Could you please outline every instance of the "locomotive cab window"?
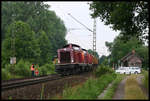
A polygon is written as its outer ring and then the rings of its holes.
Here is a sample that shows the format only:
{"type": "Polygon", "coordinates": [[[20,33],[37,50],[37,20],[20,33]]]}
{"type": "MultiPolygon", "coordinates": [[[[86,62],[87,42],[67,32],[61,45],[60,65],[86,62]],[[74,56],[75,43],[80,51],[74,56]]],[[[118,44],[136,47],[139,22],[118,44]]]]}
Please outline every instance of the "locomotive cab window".
{"type": "Polygon", "coordinates": [[[61,56],[60,61],[62,63],[70,63],[71,61],[70,52],[64,51],[65,52],[60,52],[60,58],[61,56]]]}

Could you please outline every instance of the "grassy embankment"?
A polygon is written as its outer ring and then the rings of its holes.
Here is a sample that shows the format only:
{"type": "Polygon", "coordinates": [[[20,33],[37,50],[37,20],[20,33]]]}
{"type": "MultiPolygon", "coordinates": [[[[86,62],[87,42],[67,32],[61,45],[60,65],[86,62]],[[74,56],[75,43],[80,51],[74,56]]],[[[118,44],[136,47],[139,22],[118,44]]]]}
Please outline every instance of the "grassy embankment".
{"type": "Polygon", "coordinates": [[[76,87],[68,88],[64,89],[62,96],[60,98],[59,96],[54,98],[55,99],[97,99],[97,97],[100,93],[104,92],[103,91],[108,85],[110,83],[116,78],[116,75],[112,70],[108,69],[108,67],[101,66],[103,67],[99,67],[95,73],[96,77],[97,78],[89,78],[84,84],[75,86],[76,87]]]}
{"type": "Polygon", "coordinates": [[[66,99],[96,99],[99,94],[103,92],[101,91],[105,90],[103,89],[106,88],[108,84],[112,82],[115,77],[115,75],[113,74],[105,74],[103,75],[99,78],[98,79],[94,79],[90,78],[91,79],[87,80],[85,84],[81,85],[76,88],[71,88],[65,89],[63,93],[63,97],[61,98],[66,99]]]}
{"type": "Polygon", "coordinates": [[[137,75],[134,75],[134,74],[130,76],[127,80],[125,84],[125,95],[124,99],[147,99],[142,90],[139,86],[137,81],[136,80],[137,75]]]}
{"type": "Polygon", "coordinates": [[[144,76],[143,82],[142,82],[146,89],[149,89],[149,83],[148,79],[149,81],[149,76],[148,71],[144,70],[142,70],[142,73],[144,76]]]}

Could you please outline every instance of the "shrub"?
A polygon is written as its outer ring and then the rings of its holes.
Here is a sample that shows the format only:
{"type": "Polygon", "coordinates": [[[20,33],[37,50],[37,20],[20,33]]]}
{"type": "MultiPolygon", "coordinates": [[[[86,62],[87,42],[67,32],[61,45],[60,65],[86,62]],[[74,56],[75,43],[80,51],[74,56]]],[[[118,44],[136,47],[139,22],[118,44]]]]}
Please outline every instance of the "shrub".
{"type": "Polygon", "coordinates": [[[39,71],[40,75],[45,75],[55,73],[54,69],[55,71],[55,67],[54,64],[48,63],[44,65],[40,67],[39,66],[39,71]]]}
{"type": "Polygon", "coordinates": [[[48,63],[43,66],[49,71],[54,71],[54,65],[50,63],[48,63]]]}
{"type": "Polygon", "coordinates": [[[15,68],[15,72],[17,76],[18,75],[22,76],[27,77],[31,76],[31,70],[30,69],[31,63],[27,62],[29,61],[25,61],[22,59],[16,64],[15,68]]]}
{"type": "Polygon", "coordinates": [[[55,70],[55,65],[54,64],[50,64],[50,69],[49,73],[52,74],[56,73],[55,70]]]}
{"type": "Polygon", "coordinates": [[[5,68],[8,72],[13,73],[14,72],[14,68],[15,68],[14,66],[13,68],[11,64],[7,64],[6,63],[5,68]]]}
{"type": "Polygon", "coordinates": [[[11,76],[8,70],[4,68],[2,68],[2,80],[7,80],[11,78],[11,76]]]}
{"type": "Polygon", "coordinates": [[[46,66],[42,66],[40,67],[39,68],[39,75],[47,75],[47,68],[44,67],[46,66]]]}
{"type": "Polygon", "coordinates": [[[97,77],[98,77],[104,74],[109,73],[114,73],[114,72],[110,67],[106,66],[104,66],[103,64],[99,66],[94,73],[96,76],[97,77]]]}

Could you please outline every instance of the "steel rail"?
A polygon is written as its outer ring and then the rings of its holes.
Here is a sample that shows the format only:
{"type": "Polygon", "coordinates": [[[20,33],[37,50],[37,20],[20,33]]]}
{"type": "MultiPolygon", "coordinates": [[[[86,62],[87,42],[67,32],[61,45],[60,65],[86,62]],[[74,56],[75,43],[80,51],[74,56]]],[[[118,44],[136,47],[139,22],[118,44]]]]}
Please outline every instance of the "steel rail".
{"type": "MultiPolygon", "coordinates": [[[[3,91],[16,88],[25,86],[41,83],[45,83],[43,82],[58,80],[63,78],[75,76],[73,75],[61,76],[57,74],[54,74],[50,75],[46,77],[35,78],[28,80],[30,79],[20,81],[22,80],[17,81],[19,82],[14,82],[8,83],[10,82],[6,83],[2,83],[2,89],[1,90],[3,91]]],[[[85,73],[87,72],[79,74],[78,75],[86,74],[85,73]]]]}
{"type": "Polygon", "coordinates": [[[59,77],[55,76],[51,76],[53,77],[40,78],[29,80],[17,82],[10,83],[4,84],[2,84],[2,91],[3,91],[15,88],[20,87],[21,87],[34,84],[45,82],[50,81],[57,80],[62,78],[64,77],[58,76],[59,77]]]}

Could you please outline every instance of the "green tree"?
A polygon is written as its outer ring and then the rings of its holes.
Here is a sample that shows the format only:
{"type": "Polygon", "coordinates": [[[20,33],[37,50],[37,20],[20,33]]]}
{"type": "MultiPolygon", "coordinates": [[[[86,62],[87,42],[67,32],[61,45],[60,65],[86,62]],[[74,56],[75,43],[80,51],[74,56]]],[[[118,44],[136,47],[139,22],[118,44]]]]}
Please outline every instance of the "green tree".
{"type": "Polygon", "coordinates": [[[33,28],[35,32],[39,32],[35,29],[41,29],[36,25],[39,25],[39,23],[37,22],[35,20],[37,19],[37,21],[38,21],[38,15],[42,13],[41,12],[45,11],[44,10],[49,8],[49,5],[47,5],[42,2],[25,2],[19,1],[21,2],[2,2],[2,37],[3,35],[2,39],[6,38],[3,36],[5,36],[4,34],[6,33],[8,25],[10,25],[13,21],[17,21],[20,20],[27,23],[31,26],[32,30],[33,28]],[[34,19],[35,19],[34,21],[33,19],[34,19]]]}
{"type": "Polygon", "coordinates": [[[99,60],[99,64],[102,64],[107,57],[108,56],[102,55],[99,60]]]}
{"type": "MultiPolygon", "coordinates": [[[[57,51],[57,49],[63,46],[67,43],[65,39],[66,32],[66,28],[63,21],[57,16],[56,15],[54,11],[50,11],[49,9],[50,7],[49,5],[42,2],[25,2],[19,1],[21,2],[2,2],[2,40],[5,40],[5,33],[7,32],[8,26],[9,25],[14,21],[19,21],[19,20],[24,22],[28,24],[35,33],[36,39],[38,39],[41,33],[40,32],[41,30],[45,32],[47,36],[49,41],[51,42],[47,43],[47,47],[48,45],[52,46],[52,50],[51,54],[52,56],[56,55],[57,51]]],[[[3,44],[3,41],[2,42],[3,44]]]]}
{"type": "Polygon", "coordinates": [[[111,55],[110,53],[110,61],[111,67],[113,63],[118,64],[119,60],[130,52],[134,49],[138,55],[142,58],[143,58],[143,67],[148,67],[148,50],[147,46],[143,45],[136,37],[132,37],[128,42],[126,42],[120,37],[123,37],[119,35],[119,36],[115,38],[115,39],[112,43],[106,42],[106,47],[107,45],[109,52],[110,50],[111,55]]]}
{"type": "Polygon", "coordinates": [[[125,2],[105,2],[103,2],[95,1],[90,4],[90,10],[91,10],[94,12],[90,15],[93,17],[99,17],[105,24],[106,25],[111,25],[111,29],[112,28],[115,30],[120,30],[124,37],[122,38],[126,40],[125,41],[129,40],[131,36],[135,36],[141,40],[148,39],[148,34],[149,28],[148,30],[149,23],[148,18],[149,20],[148,9],[148,2],[143,1],[125,2]]]}
{"type": "Polygon", "coordinates": [[[13,51],[11,47],[13,37],[12,36],[13,33],[15,36],[15,52],[14,56],[15,55],[18,61],[19,60],[22,58],[31,62],[35,62],[36,64],[38,61],[39,56],[40,58],[40,52],[41,52],[36,39],[35,38],[35,33],[30,29],[29,25],[21,21],[18,21],[13,23],[8,27],[8,31],[6,35],[6,38],[2,44],[2,55],[3,59],[4,63],[7,63],[8,65],[9,61],[10,58],[13,54],[12,50],[13,51]]]}
{"type": "Polygon", "coordinates": [[[52,46],[50,40],[48,40],[48,38],[45,32],[43,31],[38,32],[41,33],[38,35],[40,35],[38,39],[38,43],[41,51],[40,57],[39,61],[40,59],[39,64],[40,65],[42,65],[46,63],[50,62],[50,61],[52,57],[51,58],[52,54],[51,56],[52,52],[52,46]]]}
{"type": "Polygon", "coordinates": [[[149,50],[147,46],[141,45],[143,46],[138,47],[140,48],[135,49],[136,53],[141,57],[143,61],[142,62],[142,67],[147,69],[148,67],[149,69],[149,50]]]}
{"type": "Polygon", "coordinates": [[[99,58],[99,56],[97,52],[93,52],[90,48],[88,51],[88,53],[93,55],[94,54],[95,55],[98,60],[99,58]]]}

